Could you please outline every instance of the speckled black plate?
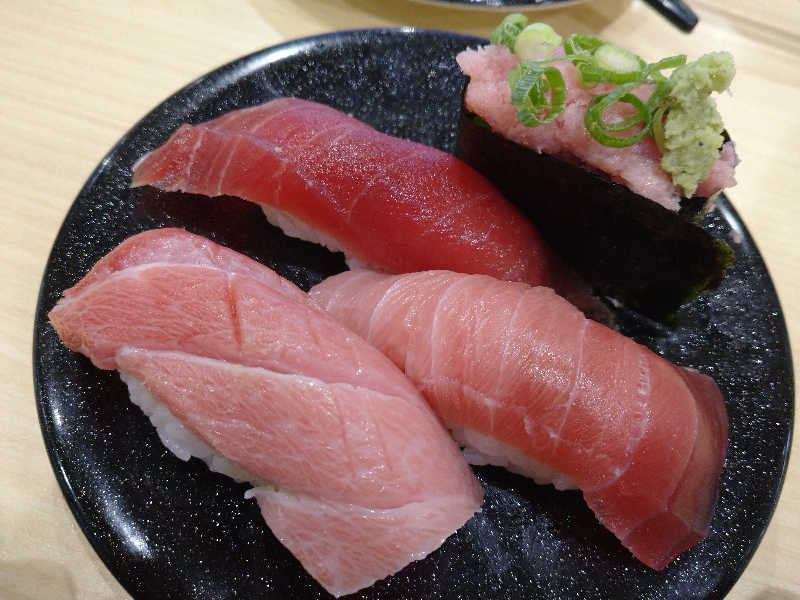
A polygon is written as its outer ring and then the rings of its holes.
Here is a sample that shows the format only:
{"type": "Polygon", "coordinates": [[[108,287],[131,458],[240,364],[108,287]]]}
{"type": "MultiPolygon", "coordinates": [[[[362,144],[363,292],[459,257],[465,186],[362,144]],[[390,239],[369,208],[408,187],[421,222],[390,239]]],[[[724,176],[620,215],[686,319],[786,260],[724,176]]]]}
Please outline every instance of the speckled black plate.
{"type": "MultiPolygon", "coordinates": [[[[134,160],[163,142],[181,122],[202,122],[229,110],[257,104],[277,96],[292,95],[325,102],[387,132],[453,151],[462,78],[453,58],[458,51],[480,40],[453,34],[405,29],[344,32],[291,42],[234,61],[191,84],[162,103],[131,130],[102,161],[76,199],[57,238],[43,280],[35,327],[34,354],[36,392],[43,434],[59,482],[81,528],[108,568],[135,598],[250,599],[308,599],[328,597],[267,529],[254,502],[243,499],[246,487],[210,472],[196,459],[184,464],[163,448],[148,420],[130,402],[116,373],[96,370],[86,358],[64,349],[46,317],[63,290],[78,281],[97,260],[130,235],[153,227],[180,226],[255,257],[305,288],[346,267],[341,258],[317,246],[289,239],[267,224],[256,206],[233,198],[223,201],[128,187],[134,160]]],[[[731,423],[730,448],[722,478],[721,494],[710,537],[658,573],[643,566],[597,523],[577,492],[560,493],[491,467],[476,470],[487,491],[484,510],[430,556],[355,596],[364,599],[678,599],[723,597],[741,573],[764,532],[778,498],[787,459],[793,412],[792,370],[786,330],[774,289],[758,251],[729,202],[725,198],[703,225],[720,236],[736,240],[737,263],[719,292],[681,311],[682,327],[669,333],[624,312],[618,315],[624,330],[668,358],[715,376],[727,400],[731,423]]]]}

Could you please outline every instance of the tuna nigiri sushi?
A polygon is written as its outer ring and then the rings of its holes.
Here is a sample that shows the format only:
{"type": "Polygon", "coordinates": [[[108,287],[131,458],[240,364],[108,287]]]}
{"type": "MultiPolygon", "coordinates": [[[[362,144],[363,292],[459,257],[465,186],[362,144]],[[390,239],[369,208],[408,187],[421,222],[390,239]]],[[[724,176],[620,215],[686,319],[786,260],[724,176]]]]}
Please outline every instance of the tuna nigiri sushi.
{"type": "Polygon", "coordinates": [[[181,458],[200,457],[213,469],[254,484],[248,495],[256,498],[269,528],[320,584],[337,597],[363,588],[433,551],[481,507],[482,489],[455,445],[412,384],[385,356],[316,307],[302,291],[267,268],[239,254],[181,230],[160,229],[133,236],[105,257],[74,288],[67,290],[48,317],[67,347],[87,355],[99,369],[118,369],[134,400],[148,414],[165,444],[181,458]]]}
{"type": "Polygon", "coordinates": [[[718,492],[718,482],[727,445],[727,413],[715,381],[692,370],[677,367],[621,334],[588,319],[549,289],[502,281],[486,276],[434,271],[395,276],[356,270],[334,276],[311,289],[310,294],[320,306],[386,353],[415,383],[440,418],[465,448],[471,462],[497,464],[561,489],[578,488],[597,517],[638,559],[654,569],[663,569],[675,556],[706,537],[718,492]]]}
{"type": "Polygon", "coordinates": [[[384,271],[400,273],[432,269],[488,274],[498,278],[551,287],[582,306],[591,307],[584,287],[544,243],[531,223],[482,175],[453,156],[425,145],[382,134],[365,124],[330,107],[298,98],[281,98],[250,108],[233,111],[206,123],[181,126],[164,145],[143,157],[134,167],[132,187],[148,185],[167,191],[182,191],[212,196],[232,195],[260,204],[268,220],[292,236],[320,243],[335,251],[343,251],[350,265],[365,264],[384,271]]]}

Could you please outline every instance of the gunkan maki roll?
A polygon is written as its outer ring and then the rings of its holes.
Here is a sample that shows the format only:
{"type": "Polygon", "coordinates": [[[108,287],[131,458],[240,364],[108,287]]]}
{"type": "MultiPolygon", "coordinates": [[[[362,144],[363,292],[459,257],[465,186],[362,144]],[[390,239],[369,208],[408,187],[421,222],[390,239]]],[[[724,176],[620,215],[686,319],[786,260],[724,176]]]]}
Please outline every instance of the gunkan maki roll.
{"type": "Polygon", "coordinates": [[[588,35],[572,35],[563,39],[545,24],[528,25],[523,15],[509,15],[495,32],[490,45],[461,52],[456,59],[467,78],[458,140],[460,157],[491,180],[532,219],[548,242],[599,292],[661,321],[669,321],[678,307],[717,287],[734,258],[733,249],[694,224],[710,210],[718,193],[735,183],[734,170],[738,159],[710,94],[727,89],[734,74],[733,59],[725,52],[710,53],[689,64],[683,54],[649,64],[631,52],[588,35]]]}

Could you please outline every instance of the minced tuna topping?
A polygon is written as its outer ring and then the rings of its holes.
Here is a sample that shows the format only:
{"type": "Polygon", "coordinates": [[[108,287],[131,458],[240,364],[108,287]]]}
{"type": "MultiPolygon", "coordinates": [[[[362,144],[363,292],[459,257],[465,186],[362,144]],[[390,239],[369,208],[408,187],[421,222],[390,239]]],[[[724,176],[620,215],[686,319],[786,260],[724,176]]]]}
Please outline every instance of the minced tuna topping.
{"type": "MultiPolygon", "coordinates": [[[[557,156],[565,160],[582,163],[605,173],[614,180],[627,186],[634,192],[652,200],[673,211],[679,210],[681,190],[673,184],[672,177],[661,166],[661,153],[652,138],[645,137],[635,144],[622,148],[605,146],[594,140],[584,125],[584,117],[589,103],[595,95],[609,91],[613,87],[603,84],[589,90],[579,85],[574,65],[569,60],[552,63],[561,72],[568,91],[564,112],[553,121],[533,128],[524,125],[517,119],[517,108],[510,103],[511,91],[508,80],[508,72],[519,64],[519,60],[505,45],[489,45],[475,49],[466,49],[455,58],[469,80],[465,96],[465,108],[483,119],[494,131],[510,140],[538,151],[557,156]]],[[[719,158],[708,177],[699,183],[694,195],[706,198],[735,184],[734,169],[738,161],[732,142],[725,142],[719,158]]],[[[613,106],[607,114],[611,119],[626,117],[627,105],[613,106]]],[[[649,96],[648,86],[642,86],[632,92],[644,100],[649,96]]]]}

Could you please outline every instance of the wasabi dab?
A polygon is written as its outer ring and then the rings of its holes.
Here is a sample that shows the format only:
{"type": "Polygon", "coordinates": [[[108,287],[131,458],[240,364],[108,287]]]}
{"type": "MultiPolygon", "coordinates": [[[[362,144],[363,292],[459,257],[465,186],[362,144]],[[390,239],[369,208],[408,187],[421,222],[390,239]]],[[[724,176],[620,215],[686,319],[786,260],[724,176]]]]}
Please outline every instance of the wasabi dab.
{"type": "Polygon", "coordinates": [[[669,79],[670,89],[660,102],[661,108],[665,116],[663,123],[663,137],[659,134],[656,139],[663,156],[661,165],[672,177],[675,184],[683,189],[686,196],[693,196],[699,182],[707,177],[720,155],[719,149],[723,143],[723,122],[714,101],[710,96],[712,92],[721,92],[728,89],[735,74],[735,70],[732,56],[726,52],[715,52],[703,56],[696,61],[675,69],[669,79]]]}

